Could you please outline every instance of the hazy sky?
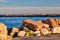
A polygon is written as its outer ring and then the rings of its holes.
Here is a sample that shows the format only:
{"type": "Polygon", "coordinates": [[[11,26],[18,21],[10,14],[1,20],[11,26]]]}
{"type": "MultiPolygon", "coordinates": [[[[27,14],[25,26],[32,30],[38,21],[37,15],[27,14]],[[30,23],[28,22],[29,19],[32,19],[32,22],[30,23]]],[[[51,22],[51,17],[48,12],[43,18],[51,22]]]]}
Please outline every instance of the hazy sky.
{"type": "Polygon", "coordinates": [[[9,13],[9,14],[16,13],[60,13],[60,0],[0,0],[0,14],[9,13]]]}
{"type": "Polygon", "coordinates": [[[32,6],[36,7],[37,5],[37,7],[44,6],[42,7],[48,6],[48,7],[52,6],[56,7],[57,5],[59,8],[60,4],[60,0],[0,0],[0,6],[14,6],[12,7],[16,6],[14,7],[18,6],[17,7],[23,6],[23,7],[27,6],[28,7],[32,6]]]}

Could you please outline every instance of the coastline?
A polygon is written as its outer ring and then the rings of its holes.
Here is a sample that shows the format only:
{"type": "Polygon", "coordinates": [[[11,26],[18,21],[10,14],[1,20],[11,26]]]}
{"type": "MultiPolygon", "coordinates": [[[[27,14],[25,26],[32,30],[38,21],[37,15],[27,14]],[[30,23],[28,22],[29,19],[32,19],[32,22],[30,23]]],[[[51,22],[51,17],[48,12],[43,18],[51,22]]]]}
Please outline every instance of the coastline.
{"type": "Polygon", "coordinates": [[[60,17],[60,14],[55,14],[51,13],[53,14],[4,14],[0,15],[0,17],[57,17],[55,16],[60,17]]]}

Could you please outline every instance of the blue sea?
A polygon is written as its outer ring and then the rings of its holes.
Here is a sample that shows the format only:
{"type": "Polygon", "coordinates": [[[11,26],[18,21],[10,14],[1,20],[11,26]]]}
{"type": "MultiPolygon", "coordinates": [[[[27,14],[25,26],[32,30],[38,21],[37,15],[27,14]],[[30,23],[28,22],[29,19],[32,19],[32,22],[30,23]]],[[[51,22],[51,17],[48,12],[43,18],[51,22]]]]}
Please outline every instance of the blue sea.
{"type": "MultiPolygon", "coordinates": [[[[41,20],[46,20],[48,18],[52,18],[50,17],[0,17],[0,22],[4,23],[8,28],[15,27],[22,27],[23,20],[27,19],[31,19],[36,21],[41,20]]],[[[60,19],[60,17],[51,17],[54,18],[60,19]]]]}

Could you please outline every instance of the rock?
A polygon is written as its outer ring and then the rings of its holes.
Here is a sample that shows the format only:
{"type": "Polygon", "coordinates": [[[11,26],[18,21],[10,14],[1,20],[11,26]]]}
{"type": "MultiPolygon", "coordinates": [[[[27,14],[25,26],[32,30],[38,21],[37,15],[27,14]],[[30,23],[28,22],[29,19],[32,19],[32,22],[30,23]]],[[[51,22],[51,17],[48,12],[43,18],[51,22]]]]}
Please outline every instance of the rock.
{"type": "Polygon", "coordinates": [[[29,19],[23,21],[24,28],[25,27],[26,27],[32,30],[40,30],[42,28],[41,24],[32,20],[27,20],[29,19]]]}
{"type": "Polygon", "coordinates": [[[57,19],[53,18],[50,18],[46,20],[42,20],[43,23],[48,24],[50,28],[55,27],[59,26],[58,25],[57,19]]]}
{"type": "Polygon", "coordinates": [[[60,27],[54,27],[53,29],[52,27],[52,32],[55,33],[60,33],[60,27]]]}
{"type": "Polygon", "coordinates": [[[41,36],[41,35],[40,31],[35,31],[34,34],[36,36],[41,36]]]}
{"type": "Polygon", "coordinates": [[[37,36],[41,36],[40,32],[39,34],[35,35],[37,36]]]}
{"type": "Polygon", "coordinates": [[[7,35],[5,38],[5,36],[0,34],[0,40],[6,40],[7,39],[7,35]]]}
{"type": "Polygon", "coordinates": [[[25,36],[28,37],[29,35],[29,33],[27,31],[25,36]]]}
{"type": "Polygon", "coordinates": [[[26,27],[25,26],[23,30],[26,31],[31,31],[26,27]]]}
{"type": "Polygon", "coordinates": [[[7,30],[7,26],[5,24],[1,23],[0,24],[0,40],[4,40],[7,39],[7,32],[8,34],[7,30]]]}
{"type": "Polygon", "coordinates": [[[46,35],[46,34],[50,34],[51,32],[45,28],[42,28],[41,30],[41,34],[46,35]]]}
{"type": "Polygon", "coordinates": [[[39,34],[41,32],[39,31],[35,31],[34,34],[39,34]]]}
{"type": "Polygon", "coordinates": [[[28,29],[29,28],[24,27],[24,32],[25,30],[26,34],[25,36],[33,36],[34,32],[33,31],[28,29]]]}
{"type": "Polygon", "coordinates": [[[10,36],[13,37],[17,36],[17,34],[20,30],[20,28],[14,27],[13,27],[11,33],[10,31],[10,36]]]}
{"type": "Polygon", "coordinates": [[[53,27],[57,27],[58,25],[58,23],[56,19],[54,18],[51,18],[47,19],[48,23],[51,28],[53,27]]]}
{"type": "Polygon", "coordinates": [[[51,30],[51,29],[48,24],[42,23],[43,28],[46,28],[47,30],[51,30]]]}
{"type": "Polygon", "coordinates": [[[24,36],[33,36],[34,32],[31,30],[27,31],[26,30],[26,35],[24,36]]]}
{"type": "Polygon", "coordinates": [[[33,36],[34,33],[31,29],[29,32],[29,36],[33,36]]]}
{"type": "Polygon", "coordinates": [[[26,33],[25,31],[20,31],[18,34],[19,37],[24,37],[26,33]]]}
{"type": "Polygon", "coordinates": [[[12,32],[19,32],[20,30],[20,28],[14,27],[13,26],[12,32]]]}
{"type": "Polygon", "coordinates": [[[8,40],[12,40],[12,36],[11,38],[8,34],[7,39],[8,40]]]}
{"type": "Polygon", "coordinates": [[[48,20],[42,20],[42,23],[48,24],[48,20]]]}
{"type": "Polygon", "coordinates": [[[57,21],[60,26],[60,20],[57,21]]]}

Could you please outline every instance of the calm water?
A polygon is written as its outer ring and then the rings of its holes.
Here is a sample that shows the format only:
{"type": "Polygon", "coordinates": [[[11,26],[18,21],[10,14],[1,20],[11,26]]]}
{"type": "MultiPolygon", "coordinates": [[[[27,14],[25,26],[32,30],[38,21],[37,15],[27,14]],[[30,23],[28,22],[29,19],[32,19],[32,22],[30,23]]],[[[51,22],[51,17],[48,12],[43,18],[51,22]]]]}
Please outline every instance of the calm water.
{"type": "MultiPolygon", "coordinates": [[[[23,20],[27,19],[31,19],[36,21],[39,20],[46,20],[48,18],[52,18],[50,17],[0,17],[0,22],[2,22],[6,24],[8,28],[13,27],[21,27],[22,25],[23,20]]],[[[55,18],[60,19],[60,17],[52,17],[55,18]]]]}

